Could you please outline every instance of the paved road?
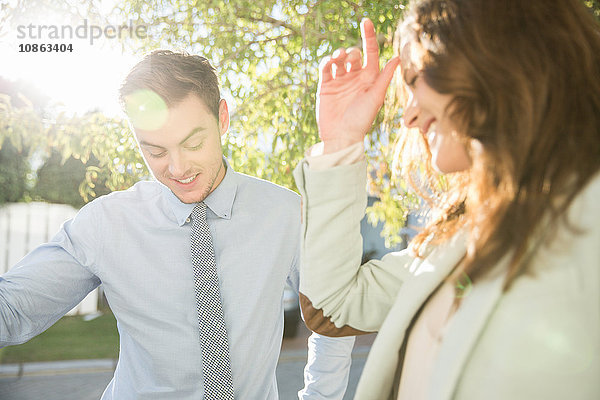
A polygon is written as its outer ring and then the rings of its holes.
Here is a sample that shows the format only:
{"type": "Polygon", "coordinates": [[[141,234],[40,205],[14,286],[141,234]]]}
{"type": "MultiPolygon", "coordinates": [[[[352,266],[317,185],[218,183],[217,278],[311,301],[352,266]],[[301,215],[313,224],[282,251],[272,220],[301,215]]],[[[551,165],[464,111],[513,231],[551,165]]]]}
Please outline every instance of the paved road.
{"type": "MultiPolygon", "coordinates": [[[[114,360],[72,361],[71,362],[27,364],[20,374],[18,365],[8,365],[0,366],[0,400],[98,400],[107,384],[111,379],[114,368],[114,360]]],[[[284,341],[280,358],[277,369],[277,377],[279,389],[280,400],[288,400],[297,399],[297,391],[303,387],[303,370],[306,360],[306,339],[308,335],[308,331],[302,330],[297,338],[284,341]]],[[[367,355],[374,337],[370,336],[358,339],[353,354],[353,359],[348,388],[344,400],[352,398],[367,355]]]]}
{"type": "MultiPolygon", "coordinates": [[[[85,364],[79,365],[75,362],[50,365],[38,365],[28,366],[22,377],[14,376],[0,378],[0,400],[98,400],[112,376],[112,360],[95,360],[99,364],[105,364],[96,366],[85,364]]],[[[277,375],[280,398],[284,400],[297,398],[296,392],[303,387],[302,373],[306,358],[306,353],[299,351],[284,351],[277,368],[277,375]]],[[[360,347],[354,351],[349,387],[344,399],[351,399],[354,393],[357,381],[365,361],[368,348],[360,347]]]]}

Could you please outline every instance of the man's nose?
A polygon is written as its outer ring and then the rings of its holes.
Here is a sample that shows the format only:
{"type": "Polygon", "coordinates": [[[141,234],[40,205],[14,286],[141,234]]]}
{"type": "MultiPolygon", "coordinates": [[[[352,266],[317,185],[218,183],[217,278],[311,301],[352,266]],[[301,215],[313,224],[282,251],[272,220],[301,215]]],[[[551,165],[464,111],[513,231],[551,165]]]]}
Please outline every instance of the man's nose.
{"type": "Polygon", "coordinates": [[[185,174],[186,170],[185,163],[184,159],[178,154],[171,154],[169,161],[169,172],[173,178],[185,178],[184,174],[185,174]]]}

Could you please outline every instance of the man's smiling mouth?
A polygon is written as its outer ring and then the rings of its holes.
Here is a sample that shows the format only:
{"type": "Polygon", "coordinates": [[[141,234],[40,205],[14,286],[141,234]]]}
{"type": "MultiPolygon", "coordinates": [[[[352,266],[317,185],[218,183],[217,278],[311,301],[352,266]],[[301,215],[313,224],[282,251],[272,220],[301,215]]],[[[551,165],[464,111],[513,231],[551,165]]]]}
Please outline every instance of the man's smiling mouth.
{"type": "Polygon", "coordinates": [[[196,179],[196,177],[200,174],[196,174],[186,179],[181,180],[177,179],[173,179],[176,181],[183,184],[186,184],[190,183],[196,179]]]}

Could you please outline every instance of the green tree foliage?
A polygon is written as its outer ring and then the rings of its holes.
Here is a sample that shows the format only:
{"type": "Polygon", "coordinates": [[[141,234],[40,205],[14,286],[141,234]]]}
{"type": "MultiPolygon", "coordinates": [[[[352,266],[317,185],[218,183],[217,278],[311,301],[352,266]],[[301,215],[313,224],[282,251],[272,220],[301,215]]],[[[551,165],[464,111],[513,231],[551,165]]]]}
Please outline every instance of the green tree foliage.
{"type": "Polygon", "coordinates": [[[79,192],[86,202],[107,191],[123,190],[128,188],[141,179],[148,178],[149,174],[141,156],[138,151],[136,142],[126,121],[116,118],[110,118],[96,112],[80,116],[69,116],[61,113],[45,130],[46,143],[51,148],[60,149],[63,163],[71,157],[87,165],[85,179],[79,187],[79,192]]]}
{"type": "Polygon", "coordinates": [[[70,204],[77,207],[99,195],[112,191],[126,189],[140,179],[148,176],[148,172],[137,150],[136,143],[126,121],[107,117],[99,113],[89,113],[82,116],[72,116],[61,113],[52,118],[43,117],[43,113],[34,110],[32,104],[25,101],[18,107],[14,105],[14,98],[7,95],[0,95],[0,182],[2,190],[0,201],[19,201],[29,198],[40,200],[70,204]],[[31,170],[28,160],[33,158],[42,159],[42,164],[38,171],[31,170]],[[35,175],[37,171],[37,180],[32,190],[28,190],[26,186],[27,176],[35,175]]]}
{"type": "MultiPolygon", "coordinates": [[[[38,134],[41,128],[41,118],[33,109],[33,105],[22,95],[16,96],[11,102],[11,95],[0,93],[0,204],[22,200],[26,192],[26,183],[30,170],[28,159],[32,144],[39,139],[38,134]],[[17,102],[18,108],[12,105],[17,102]]],[[[1,80],[2,88],[6,91],[6,81],[1,80]]]]}
{"type": "Polygon", "coordinates": [[[21,152],[9,141],[5,145],[0,148],[0,205],[9,202],[15,202],[21,200],[25,194],[28,165],[21,152]]]}
{"type": "MultiPolygon", "coordinates": [[[[30,197],[35,200],[41,200],[52,203],[69,204],[76,208],[82,207],[85,203],[84,198],[80,192],[80,188],[86,177],[87,170],[90,168],[98,168],[98,160],[94,159],[90,160],[85,164],[72,156],[63,162],[63,155],[53,148],[51,155],[37,171],[37,177],[35,185],[31,191],[30,197]]],[[[95,184],[95,195],[101,195],[111,193],[102,182],[99,184],[95,184]]],[[[82,188],[89,188],[87,182],[82,188]]]]}
{"type": "Polygon", "coordinates": [[[593,13],[600,21],[600,1],[598,0],[584,0],[583,2],[593,13]]]}

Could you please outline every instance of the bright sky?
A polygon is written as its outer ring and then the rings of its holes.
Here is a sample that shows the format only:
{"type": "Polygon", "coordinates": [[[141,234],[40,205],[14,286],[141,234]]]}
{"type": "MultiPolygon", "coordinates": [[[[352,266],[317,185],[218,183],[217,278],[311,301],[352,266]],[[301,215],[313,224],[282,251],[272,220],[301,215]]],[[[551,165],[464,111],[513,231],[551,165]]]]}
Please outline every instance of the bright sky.
{"type": "MultiPolygon", "coordinates": [[[[59,54],[23,53],[10,55],[3,66],[0,73],[5,77],[11,80],[21,79],[32,84],[42,92],[53,100],[64,104],[65,110],[72,112],[83,113],[90,110],[99,109],[110,115],[114,115],[119,112],[117,93],[119,82],[138,58],[124,55],[113,49],[83,49],[75,44],[77,54],[59,54]]],[[[7,54],[11,50],[0,49],[0,53],[7,54]]]]}
{"type": "MultiPolygon", "coordinates": [[[[38,16],[22,17],[13,26],[3,27],[3,35],[0,39],[0,53],[2,57],[0,76],[12,80],[23,80],[30,83],[54,102],[64,103],[64,110],[70,113],[83,113],[90,110],[101,109],[106,115],[116,115],[121,113],[117,98],[117,93],[120,83],[132,66],[139,60],[142,55],[126,54],[122,52],[119,40],[115,38],[107,38],[105,33],[106,25],[95,25],[95,31],[90,30],[92,22],[88,20],[86,28],[82,19],[67,21],[60,16],[45,15],[43,19],[38,16]],[[26,52],[22,51],[27,44],[72,45],[73,52],[26,52]],[[91,42],[92,33],[98,37],[91,42]],[[69,25],[73,28],[62,28],[69,25]]],[[[109,30],[109,35],[115,34],[109,30]]]]}

